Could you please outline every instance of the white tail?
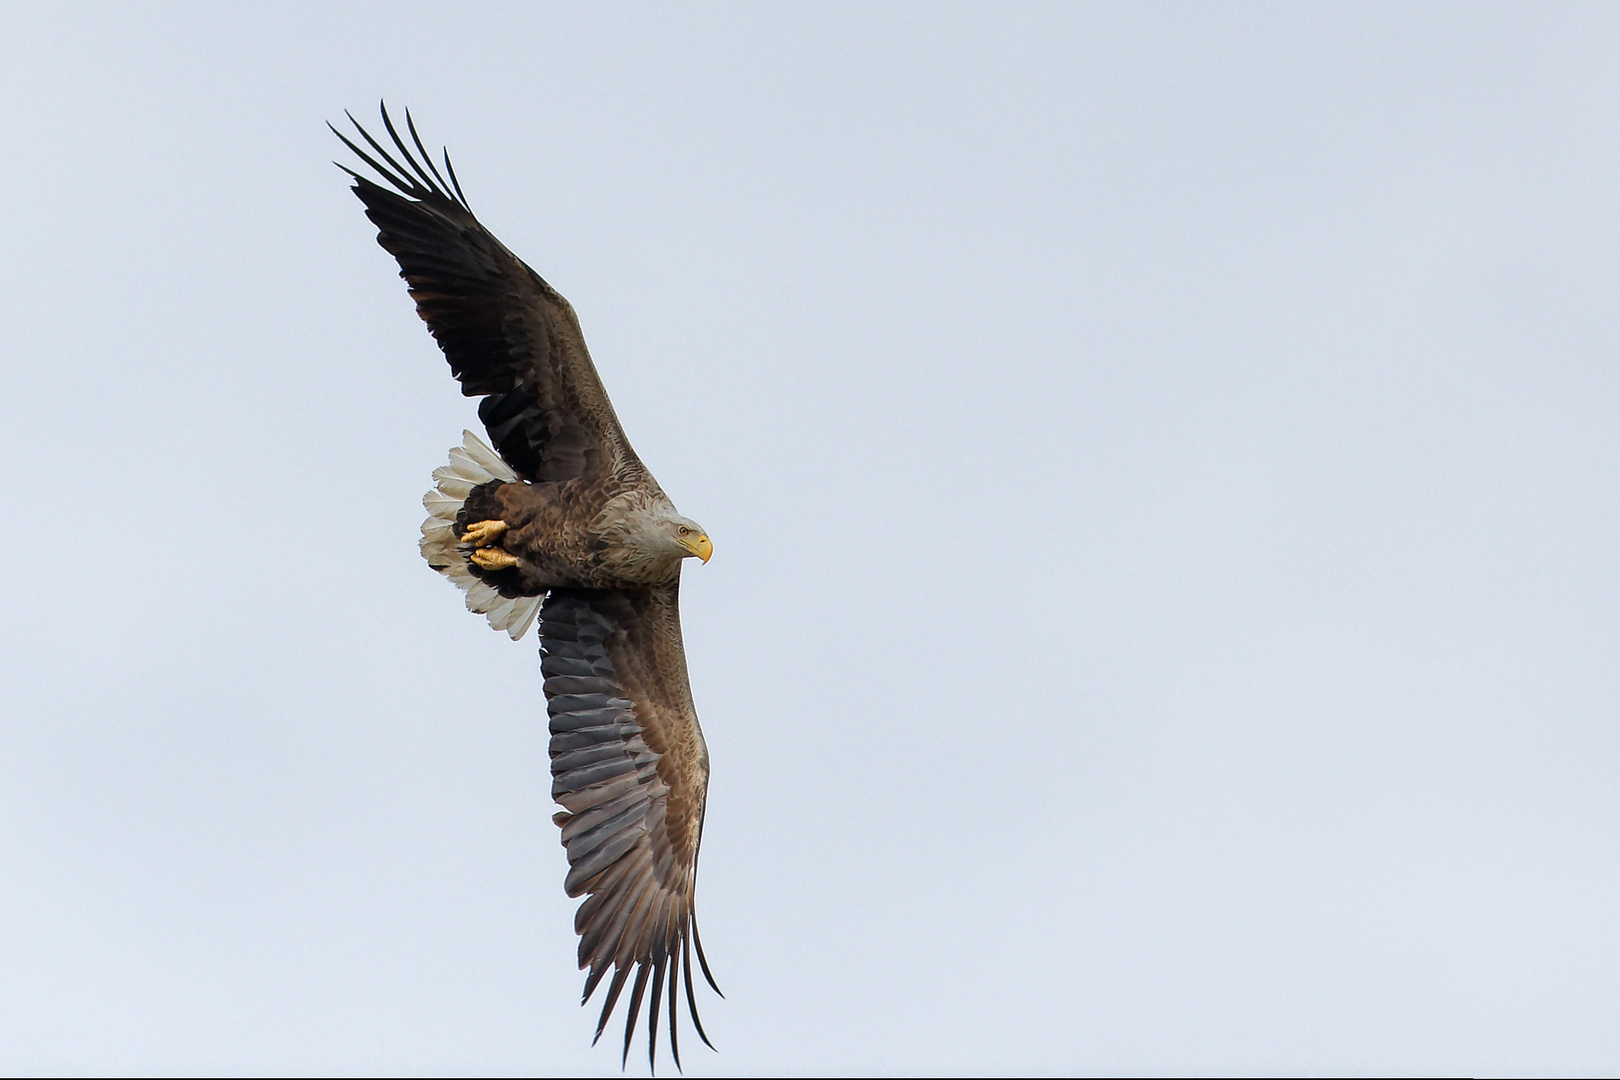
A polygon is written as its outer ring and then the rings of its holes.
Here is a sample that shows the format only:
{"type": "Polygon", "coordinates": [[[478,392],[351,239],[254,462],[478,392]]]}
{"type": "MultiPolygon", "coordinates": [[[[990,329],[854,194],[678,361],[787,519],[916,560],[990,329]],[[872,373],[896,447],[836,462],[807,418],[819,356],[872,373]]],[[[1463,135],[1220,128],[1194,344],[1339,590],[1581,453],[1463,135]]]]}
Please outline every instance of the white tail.
{"type": "Polygon", "coordinates": [[[494,588],[475,577],[468,568],[465,550],[460,546],[451,526],[469,493],[476,487],[494,480],[516,482],[518,478],[496,452],[471,431],[464,431],[464,445],[449,450],[450,463],[433,471],[435,487],[424,496],[423,503],[431,515],[423,524],[420,548],[429,565],[466,592],[466,604],[470,611],[486,615],[492,628],[508,632],[513,641],[523,637],[543,602],[544,596],[503,598],[494,588]]]}

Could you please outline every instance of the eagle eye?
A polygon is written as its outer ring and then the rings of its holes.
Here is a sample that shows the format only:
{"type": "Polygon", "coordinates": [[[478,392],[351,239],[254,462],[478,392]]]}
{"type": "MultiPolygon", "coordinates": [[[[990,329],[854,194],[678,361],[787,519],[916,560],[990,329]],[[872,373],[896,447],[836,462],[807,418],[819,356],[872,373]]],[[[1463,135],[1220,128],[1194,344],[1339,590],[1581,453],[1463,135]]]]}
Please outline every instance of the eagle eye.
{"type": "Polygon", "coordinates": [[[688,527],[684,526],[680,526],[679,531],[679,535],[684,536],[689,535],[690,531],[688,527]]]}

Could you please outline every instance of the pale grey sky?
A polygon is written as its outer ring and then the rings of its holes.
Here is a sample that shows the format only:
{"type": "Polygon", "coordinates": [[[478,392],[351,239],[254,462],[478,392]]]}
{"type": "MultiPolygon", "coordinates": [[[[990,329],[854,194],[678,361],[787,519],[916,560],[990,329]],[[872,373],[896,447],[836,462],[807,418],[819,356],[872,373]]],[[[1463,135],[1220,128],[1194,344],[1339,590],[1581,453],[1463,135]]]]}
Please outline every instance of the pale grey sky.
{"type": "Polygon", "coordinates": [[[427,142],[448,145],[480,218],[574,302],[629,437],[680,506],[715,537],[715,560],[688,570],[682,596],[694,688],[714,762],[698,912],[724,999],[703,1007],[717,1055],[686,1039],[687,1073],[1609,1073],[1620,1066],[1620,8],[1582,5],[506,6],[398,4],[278,7],[8,5],[0,42],[1,455],[10,492],[0,537],[0,1069],[36,1073],[619,1073],[614,1048],[591,1049],[549,790],[536,645],[495,635],[416,554],[421,492],[472,417],[338,169],[326,120],[410,106],[427,142]]]}

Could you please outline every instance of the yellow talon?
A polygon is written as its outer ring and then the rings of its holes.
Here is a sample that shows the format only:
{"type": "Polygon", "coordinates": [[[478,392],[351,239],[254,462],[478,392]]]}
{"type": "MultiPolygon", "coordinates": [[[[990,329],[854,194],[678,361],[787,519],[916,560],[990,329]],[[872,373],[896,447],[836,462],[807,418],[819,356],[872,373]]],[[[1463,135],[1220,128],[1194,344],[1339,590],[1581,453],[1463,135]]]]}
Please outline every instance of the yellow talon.
{"type": "Polygon", "coordinates": [[[462,544],[469,544],[476,548],[488,547],[495,543],[508,529],[508,524],[500,520],[485,520],[466,526],[461,539],[462,544]]]}
{"type": "Polygon", "coordinates": [[[472,562],[486,570],[498,570],[512,567],[518,565],[521,560],[500,548],[478,548],[468,556],[472,562]]]}

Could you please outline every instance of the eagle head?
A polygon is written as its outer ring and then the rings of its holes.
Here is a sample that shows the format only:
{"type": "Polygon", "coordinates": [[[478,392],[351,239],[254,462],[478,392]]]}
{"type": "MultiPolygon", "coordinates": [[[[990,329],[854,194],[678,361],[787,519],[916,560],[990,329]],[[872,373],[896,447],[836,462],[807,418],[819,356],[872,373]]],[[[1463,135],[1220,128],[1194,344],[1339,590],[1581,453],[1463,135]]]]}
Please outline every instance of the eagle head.
{"type": "Polygon", "coordinates": [[[598,532],[606,542],[601,558],[604,568],[627,581],[649,584],[667,580],[677,575],[681,561],[693,556],[706,563],[713,554],[713,545],[703,528],[696,522],[678,513],[666,497],[649,499],[632,497],[611,500],[598,522],[598,532]]]}

